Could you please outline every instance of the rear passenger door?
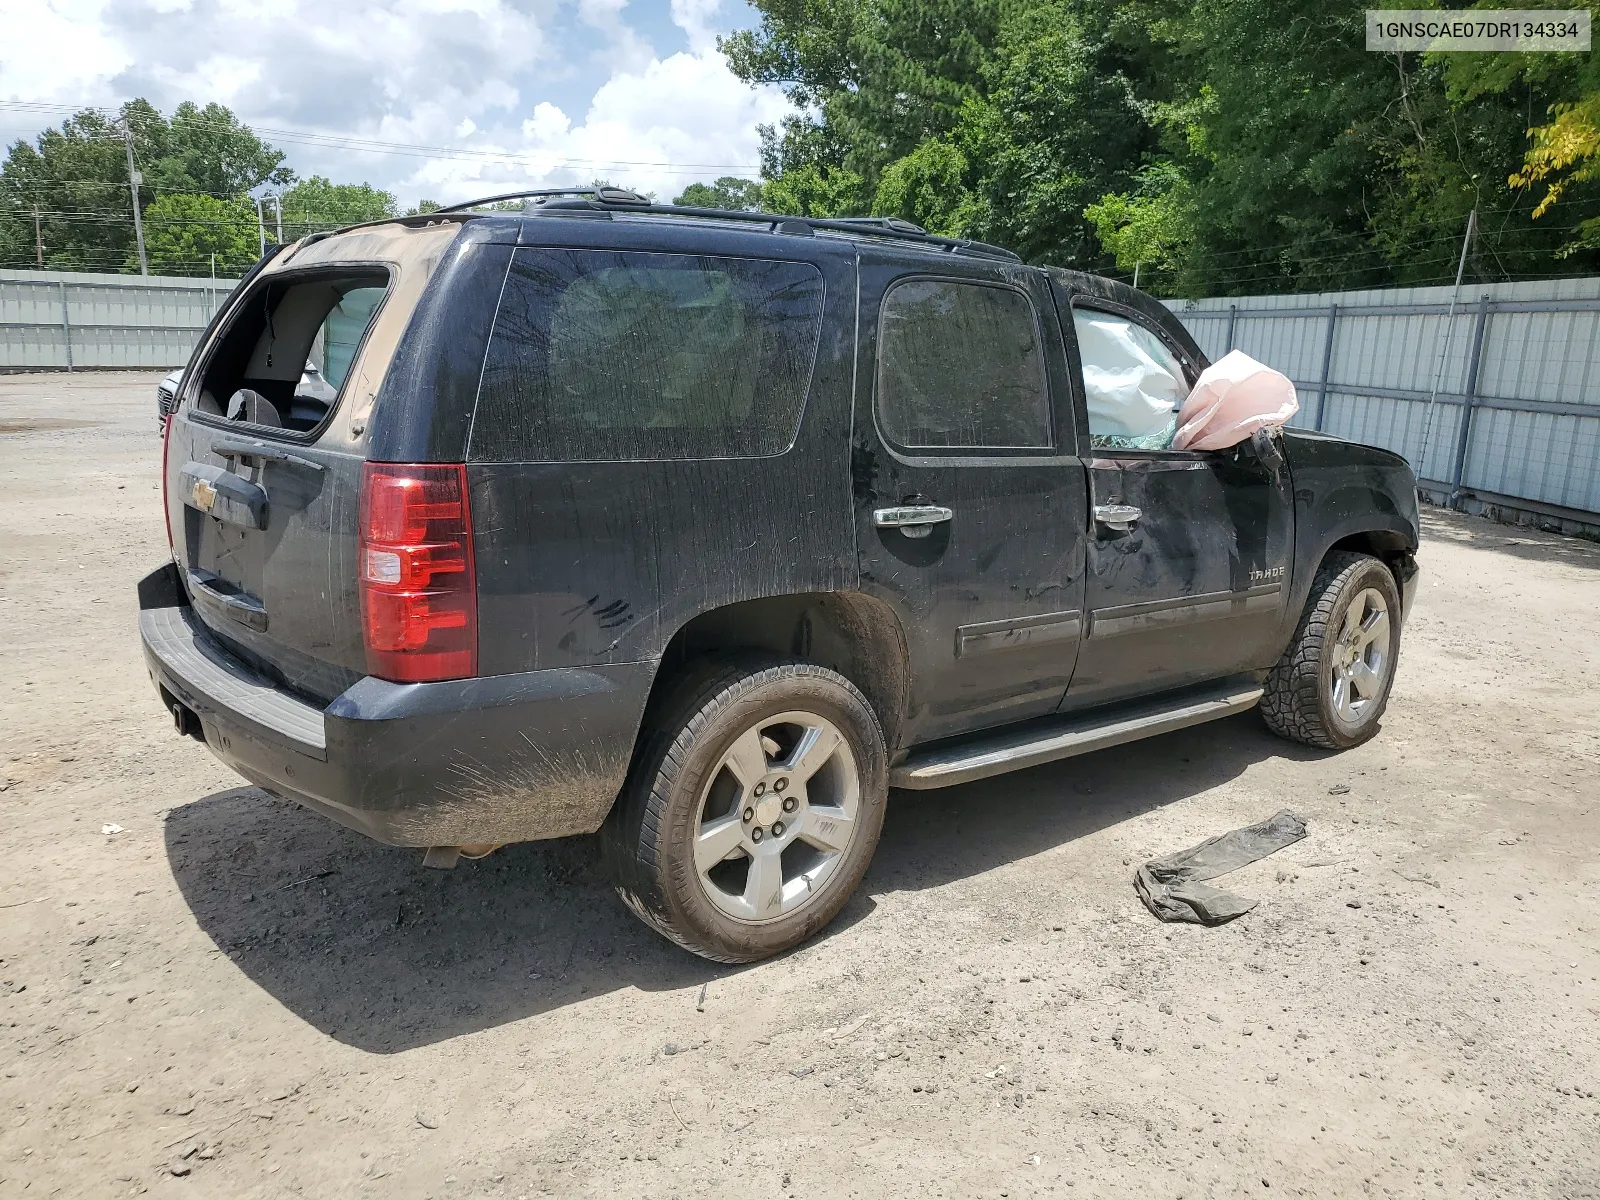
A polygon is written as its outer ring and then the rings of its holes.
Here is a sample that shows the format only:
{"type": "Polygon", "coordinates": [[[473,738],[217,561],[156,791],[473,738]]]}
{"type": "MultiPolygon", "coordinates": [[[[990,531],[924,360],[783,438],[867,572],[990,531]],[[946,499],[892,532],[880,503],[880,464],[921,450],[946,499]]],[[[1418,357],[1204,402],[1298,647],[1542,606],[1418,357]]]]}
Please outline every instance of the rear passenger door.
{"type": "Polygon", "coordinates": [[[860,346],[852,469],[862,587],[895,607],[908,643],[911,671],[905,745],[1054,711],[1072,674],[1080,634],[1087,514],[1083,465],[1076,455],[1060,329],[1043,279],[1035,271],[954,259],[917,266],[864,251],[861,263],[860,346]]]}
{"type": "Polygon", "coordinates": [[[1288,567],[1293,540],[1291,487],[1287,467],[1264,465],[1247,445],[1220,451],[1172,451],[1177,411],[1200,368],[1158,321],[1100,295],[1082,296],[1062,288],[1074,369],[1084,401],[1080,436],[1087,435],[1086,463],[1093,510],[1085,600],[1087,634],[1064,709],[1076,709],[1176,688],[1272,665],[1289,589],[1288,567]]]}

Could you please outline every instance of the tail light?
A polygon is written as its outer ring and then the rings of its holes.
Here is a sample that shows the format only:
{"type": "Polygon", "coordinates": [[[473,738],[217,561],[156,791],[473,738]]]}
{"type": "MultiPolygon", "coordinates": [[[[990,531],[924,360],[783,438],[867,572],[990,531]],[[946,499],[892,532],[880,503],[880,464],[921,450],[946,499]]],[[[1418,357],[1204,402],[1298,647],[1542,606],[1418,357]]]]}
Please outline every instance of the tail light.
{"type": "Polygon", "coordinates": [[[477,669],[476,582],[464,465],[366,463],[364,467],[360,505],[359,572],[368,673],[400,683],[472,677],[477,669]]]}
{"type": "Polygon", "coordinates": [[[172,528],[170,508],[168,506],[168,471],[171,435],[176,413],[168,412],[163,419],[161,467],[161,499],[169,546],[169,552],[175,555],[175,547],[172,528]]]}

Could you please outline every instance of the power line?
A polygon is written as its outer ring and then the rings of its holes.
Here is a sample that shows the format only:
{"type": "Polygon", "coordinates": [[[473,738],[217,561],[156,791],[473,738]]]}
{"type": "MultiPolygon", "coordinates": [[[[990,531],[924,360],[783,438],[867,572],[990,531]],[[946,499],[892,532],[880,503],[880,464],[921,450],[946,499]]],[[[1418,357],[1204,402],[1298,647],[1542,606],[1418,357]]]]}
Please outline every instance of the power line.
{"type": "MultiPolygon", "coordinates": [[[[613,167],[632,167],[664,169],[679,173],[725,170],[750,171],[752,164],[681,163],[638,160],[570,158],[512,151],[471,150],[466,148],[395,142],[377,139],[239,124],[229,125],[200,118],[186,118],[183,124],[196,128],[229,133],[247,132],[291,142],[372,153],[404,155],[434,159],[532,165],[545,169],[564,167],[587,169],[613,167]]],[[[120,119],[120,111],[90,106],[72,106],[0,100],[0,109],[19,109],[25,111],[81,113],[92,112],[110,119],[120,119]]]]}

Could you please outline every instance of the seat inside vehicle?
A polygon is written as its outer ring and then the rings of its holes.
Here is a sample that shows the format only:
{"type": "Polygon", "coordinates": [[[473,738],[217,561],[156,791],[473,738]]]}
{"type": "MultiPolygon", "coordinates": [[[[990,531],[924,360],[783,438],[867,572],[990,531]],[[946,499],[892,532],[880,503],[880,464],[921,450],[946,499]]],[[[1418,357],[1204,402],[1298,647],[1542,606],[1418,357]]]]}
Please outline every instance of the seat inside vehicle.
{"type": "Polygon", "coordinates": [[[254,287],[205,367],[196,401],[197,409],[240,423],[305,433],[319,428],[338,399],[356,352],[388,287],[388,275],[380,269],[273,279],[254,287]]]}

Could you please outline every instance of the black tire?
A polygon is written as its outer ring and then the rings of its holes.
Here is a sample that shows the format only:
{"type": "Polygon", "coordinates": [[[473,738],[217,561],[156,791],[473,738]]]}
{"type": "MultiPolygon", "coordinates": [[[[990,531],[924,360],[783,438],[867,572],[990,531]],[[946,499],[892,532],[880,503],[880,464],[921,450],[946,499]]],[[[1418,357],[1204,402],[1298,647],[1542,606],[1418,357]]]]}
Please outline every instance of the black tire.
{"type": "Polygon", "coordinates": [[[1268,676],[1259,709],[1268,728],[1284,738],[1322,749],[1341,750],[1359,745],[1375,735],[1388,700],[1399,655],[1401,607],[1398,590],[1391,570],[1378,559],[1362,554],[1341,552],[1328,555],[1315,576],[1302,617],[1287,648],[1268,676]],[[1334,672],[1339,656],[1348,650],[1340,641],[1352,605],[1370,590],[1379,594],[1387,610],[1387,643],[1382,658],[1381,683],[1372,696],[1362,700],[1358,719],[1351,720],[1335,705],[1334,672]]]}
{"type": "MultiPolygon", "coordinates": [[[[649,716],[627,782],[602,832],[603,853],[621,899],[647,924],[688,951],[719,962],[752,962],[797,946],[830,922],[857,887],[871,859],[881,829],[887,798],[887,754],[879,721],[859,690],[842,675],[814,664],[760,655],[697,663],[649,716]],[[791,712],[812,713],[826,720],[842,735],[855,765],[854,830],[812,895],[809,875],[796,910],[761,920],[741,920],[719,908],[694,861],[694,845],[713,787],[727,787],[722,761],[737,739],[769,718],[791,712]]],[[[744,811],[748,800],[740,797],[729,811],[744,811]]],[[[791,840],[802,855],[814,852],[791,840]]],[[[732,858],[732,871],[744,860],[732,858]]]]}

